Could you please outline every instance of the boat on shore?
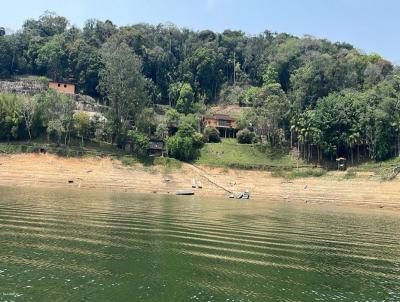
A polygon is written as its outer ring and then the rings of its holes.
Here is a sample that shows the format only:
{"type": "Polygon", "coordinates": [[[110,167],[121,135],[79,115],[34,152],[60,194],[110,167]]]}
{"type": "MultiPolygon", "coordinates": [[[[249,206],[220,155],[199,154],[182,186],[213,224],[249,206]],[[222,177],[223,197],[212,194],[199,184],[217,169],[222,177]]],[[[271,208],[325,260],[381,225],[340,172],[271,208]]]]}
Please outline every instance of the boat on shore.
{"type": "Polygon", "coordinates": [[[194,195],[194,192],[189,190],[180,190],[176,192],[176,195],[194,195]]]}
{"type": "Polygon", "coordinates": [[[241,198],[244,199],[250,199],[250,193],[247,189],[246,191],[244,191],[241,198]]]}
{"type": "Polygon", "coordinates": [[[247,189],[246,191],[234,194],[235,193],[230,194],[229,197],[229,198],[240,199],[250,199],[250,193],[247,189]]]}

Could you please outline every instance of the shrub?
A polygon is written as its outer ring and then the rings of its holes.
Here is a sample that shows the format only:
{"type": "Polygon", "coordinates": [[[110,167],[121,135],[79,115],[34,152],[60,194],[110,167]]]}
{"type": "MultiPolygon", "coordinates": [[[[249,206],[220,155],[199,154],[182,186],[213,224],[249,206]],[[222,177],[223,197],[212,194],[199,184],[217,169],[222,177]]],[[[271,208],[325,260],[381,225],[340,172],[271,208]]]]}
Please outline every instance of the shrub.
{"type": "Polygon", "coordinates": [[[168,149],[171,156],[177,159],[185,161],[189,161],[194,159],[199,156],[199,150],[203,145],[203,136],[195,130],[192,126],[187,123],[182,123],[178,131],[175,136],[169,138],[167,142],[168,149]]]}
{"type": "Polygon", "coordinates": [[[218,143],[222,140],[220,138],[220,134],[219,132],[215,127],[211,126],[207,126],[204,130],[204,138],[206,142],[213,143],[218,143]]]}
{"type": "Polygon", "coordinates": [[[139,156],[144,156],[148,155],[148,151],[150,140],[148,136],[142,133],[136,131],[130,130],[129,132],[128,130],[128,135],[132,142],[132,149],[133,153],[139,156]]]}
{"type": "Polygon", "coordinates": [[[199,149],[195,148],[193,143],[193,139],[189,137],[184,137],[177,135],[174,136],[169,138],[167,143],[169,152],[171,156],[177,159],[185,161],[189,161],[195,159],[199,154],[199,149]]]}
{"type": "Polygon", "coordinates": [[[134,157],[130,156],[122,156],[120,159],[123,165],[130,166],[135,164],[139,161],[134,157]]]}
{"type": "Polygon", "coordinates": [[[181,168],[182,164],[181,162],[173,158],[161,157],[157,157],[155,158],[154,159],[154,164],[164,166],[168,168],[177,169],[181,168]]]}
{"type": "Polygon", "coordinates": [[[298,170],[294,170],[285,176],[288,179],[304,178],[311,177],[320,177],[326,174],[326,171],[322,169],[302,169],[298,170]]]}
{"type": "Polygon", "coordinates": [[[256,136],[255,133],[246,128],[247,129],[240,130],[237,135],[238,142],[241,144],[252,144],[255,140],[256,136]]]}

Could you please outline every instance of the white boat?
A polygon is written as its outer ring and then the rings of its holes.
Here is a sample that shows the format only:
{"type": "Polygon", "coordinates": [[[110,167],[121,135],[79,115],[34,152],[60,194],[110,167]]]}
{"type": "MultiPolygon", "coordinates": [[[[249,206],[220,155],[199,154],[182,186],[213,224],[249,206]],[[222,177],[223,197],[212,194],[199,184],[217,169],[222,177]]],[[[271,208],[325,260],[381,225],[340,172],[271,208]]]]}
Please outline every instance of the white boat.
{"type": "Polygon", "coordinates": [[[244,199],[249,199],[250,198],[250,194],[248,190],[247,190],[244,192],[243,193],[241,198],[244,199]]]}

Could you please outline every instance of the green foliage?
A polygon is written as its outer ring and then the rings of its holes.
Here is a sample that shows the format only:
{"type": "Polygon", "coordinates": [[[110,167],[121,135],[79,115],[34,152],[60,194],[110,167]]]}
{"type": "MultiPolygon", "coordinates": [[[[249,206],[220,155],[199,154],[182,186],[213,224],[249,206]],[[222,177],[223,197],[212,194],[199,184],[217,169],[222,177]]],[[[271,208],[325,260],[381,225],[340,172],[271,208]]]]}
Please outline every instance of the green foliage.
{"type": "Polygon", "coordinates": [[[255,142],[256,137],[255,133],[246,128],[247,129],[240,130],[237,134],[237,139],[240,144],[251,144],[255,142]]]}
{"type": "Polygon", "coordinates": [[[236,139],[222,139],[220,144],[216,144],[208,143],[201,149],[200,156],[195,163],[197,164],[220,167],[243,169],[253,169],[274,171],[291,170],[296,167],[298,162],[302,166],[305,164],[301,161],[297,162],[296,159],[281,150],[275,149],[265,145],[260,145],[238,144],[236,139]]]}
{"type": "Polygon", "coordinates": [[[25,124],[29,137],[29,139],[32,139],[32,134],[31,132],[35,117],[36,113],[38,109],[38,104],[36,99],[32,97],[30,97],[24,96],[26,97],[21,97],[19,98],[18,107],[20,115],[22,116],[25,122],[25,124]]]}
{"type": "Polygon", "coordinates": [[[176,103],[180,95],[180,92],[183,84],[180,82],[174,82],[170,84],[168,88],[168,96],[170,105],[176,105],[176,103]]]}
{"type": "Polygon", "coordinates": [[[182,85],[182,86],[179,93],[179,97],[176,104],[177,111],[181,113],[186,114],[193,113],[195,108],[194,105],[194,94],[191,86],[187,83],[186,83],[182,85]]]}
{"type": "Polygon", "coordinates": [[[131,166],[138,163],[138,159],[137,158],[132,156],[125,155],[120,158],[122,164],[127,166],[131,166]]]}
{"type": "Polygon", "coordinates": [[[284,173],[284,177],[287,179],[305,178],[310,177],[320,177],[325,175],[326,174],[326,170],[314,168],[313,169],[309,168],[305,168],[307,169],[296,169],[288,173],[284,173]]]}
{"type": "Polygon", "coordinates": [[[148,152],[150,140],[148,136],[144,134],[137,131],[129,130],[128,132],[128,136],[131,140],[132,152],[136,155],[143,157],[148,155],[148,152]]]}
{"type": "Polygon", "coordinates": [[[68,140],[70,136],[73,125],[73,111],[75,108],[75,102],[69,97],[63,94],[58,93],[54,90],[50,90],[38,96],[37,103],[38,101],[38,108],[40,112],[43,126],[47,129],[47,134],[51,137],[54,133],[57,138],[57,142],[60,143],[63,134],[64,136],[64,144],[67,144],[68,140]]]}
{"type": "Polygon", "coordinates": [[[5,37],[0,36],[0,79],[3,78],[9,78],[12,73],[12,46],[9,40],[5,37]]]}
{"type": "Polygon", "coordinates": [[[135,125],[138,131],[150,135],[156,130],[157,126],[154,116],[154,109],[152,108],[145,108],[139,113],[138,113],[136,118],[135,125]]]}
{"type": "Polygon", "coordinates": [[[352,179],[357,177],[357,173],[355,171],[351,170],[347,171],[345,175],[342,177],[345,179],[352,179]]]}
{"type": "Polygon", "coordinates": [[[194,74],[195,74],[195,80],[199,87],[200,92],[206,96],[208,100],[213,100],[217,96],[217,92],[221,83],[222,75],[222,71],[221,69],[223,58],[222,54],[215,49],[211,47],[200,47],[195,51],[190,59],[190,63],[194,74]]]}
{"type": "MultiPolygon", "coordinates": [[[[66,18],[47,12],[35,20],[27,20],[20,31],[10,35],[0,35],[0,78],[13,78],[28,74],[62,80],[73,79],[79,91],[97,97],[110,106],[106,123],[91,122],[87,136],[108,140],[121,146],[126,142],[128,130],[132,129],[154,136],[158,126],[150,105],[168,104],[172,109],[168,111],[165,124],[169,127],[178,127],[183,123],[188,123],[199,132],[198,117],[181,118],[181,114],[187,115],[203,113],[204,105],[218,102],[251,107],[236,123],[240,129],[250,128],[265,142],[275,147],[297,147],[302,157],[307,160],[333,159],[337,156],[346,156],[353,162],[361,157],[382,160],[400,154],[400,71],[377,54],[366,55],[347,43],[335,43],[307,36],[299,38],[286,34],[274,34],[268,31],[253,37],[240,31],[226,30],[219,34],[208,30],[198,32],[163,24],[156,25],[142,24],[117,27],[110,21],[87,20],[82,30],[70,25],[66,18]]],[[[46,132],[67,144],[74,134],[72,114],[73,102],[50,92],[34,101],[30,97],[24,100],[10,96],[0,100],[0,139],[33,138],[46,132]]]]}
{"type": "Polygon", "coordinates": [[[247,85],[240,86],[238,85],[229,85],[228,83],[224,83],[226,84],[222,85],[221,90],[219,96],[219,100],[221,103],[228,104],[242,105],[246,104],[247,98],[246,100],[247,95],[246,94],[248,87],[247,85]]]}
{"type": "Polygon", "coordinates": [[[106,41],[108,42],[103,45],[101,52],[101,58],[104,68],[100,74],[100,82],[99,84],[100,90],[107,98],[110,102],[111,108],[113,112],[113,118],[111,122],[114,124],[112,135],[118,140],[122,140],[127,128],[129,120],[135,120],[139,112],[145,107],[147,100],[145,89],[145,79],[141,72],[141,60],[130,48],[125,42],[122,42],[117,38],[106,41]]]}
{"type": "Polygon", "coordinates": [[[165,115],[166,117],[166,123],[168,127],[178,127],[181,116],[181,115],[177,110],[173,109],[169,109],[166,113],[165,115]]]}
{"type": "Polygon", "coordinates": [[[154,160],[153,164],[156,165],[160,165],[165,167],[169,169],[180,169],[182,166],[182,162],[173,158],[163,157],[156,157],[154,160]]]}
{"type": "Polygon", "coordinates": [[[197,130],[195,131],[199,131],[200,129],[200,116],[193,114],[187,114],[189,115],[181,116],[181,118],[179,124],[179,129],[183,129],[188,127],[197,130]]]}
{"type": "Polygon", "coordinates": [[[206,142],[211,143],[219,143],[221,140],[219,131],[214,127],[212,126],[207,126],[204,130],[204,138],[206,142]]]}
{"type": "Polygon", "coordinates": [[[185,161],[191,161],[199,156],[199,150],[203,145],[203,139],[202,135],[195,130],[189,122],[185,122],[180,125],[177,133],[173,136],[168,139],[167,143],[167,147],[169,152],[171,156],[177,159],[185,161]]]}
{"type": "Polygon", "coordinates": [[[75,112],[73,116],[73,124],[74,128],[78,135],[79,136],[81,137],[82,142],[82,146],[83,148],[83,143],[84,137],[88,136],[89,129],[90,125],[90,119],[88,115],[86,113],[82,112],[75,112]]]}
{"type": "Polygon", "coordinates": [[[65,43],[65,36],[60,34],[54,36],[46,43],[39,49],[37,58],[36,60],[37,68],[47,76],[55,80],[62,80],[65,75],[65,70],[64,66],[68,65],[68,57],[66,52],[65,43]]]}
{"type": "Polygon", "coordinates": [[[263,85],[265,86],[278,83],[279,77],[278,79],[278,74],[276,70],[273,66],[268,66],[263,75],[262,78],[263,85]]]}
{"type": "Polygon", "coordinates": [[[19,130],[23,121],[19,113],[18,98],[16,95],[0,93],[0,139],[5,139],[9,140],[13,138],[18,138],[19,130]]]}

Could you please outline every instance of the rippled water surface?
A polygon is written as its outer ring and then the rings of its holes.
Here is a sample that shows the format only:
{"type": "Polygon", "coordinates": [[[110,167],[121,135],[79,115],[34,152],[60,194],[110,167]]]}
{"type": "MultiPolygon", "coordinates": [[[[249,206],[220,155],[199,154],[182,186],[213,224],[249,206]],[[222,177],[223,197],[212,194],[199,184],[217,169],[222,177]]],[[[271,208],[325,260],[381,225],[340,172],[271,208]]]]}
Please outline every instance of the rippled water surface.
{"type": "Polygon", "coordinates": [[[77,191],[0,188],[0,301],[353,301],[400,301],[400,215],[370,210],[357,210],[306,204],[261,202],[257,201],[218,200],[207,198],[118,194],[77,191]]]}

